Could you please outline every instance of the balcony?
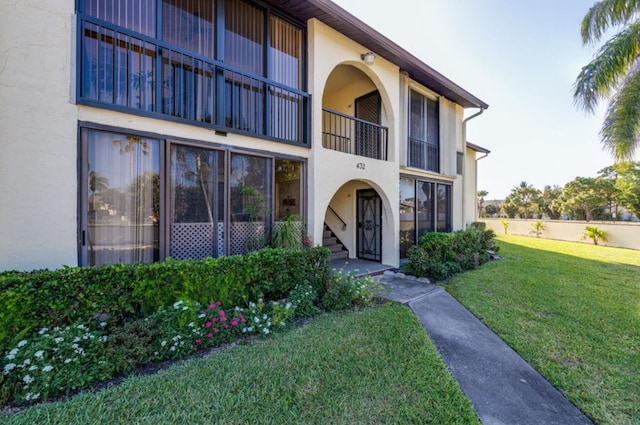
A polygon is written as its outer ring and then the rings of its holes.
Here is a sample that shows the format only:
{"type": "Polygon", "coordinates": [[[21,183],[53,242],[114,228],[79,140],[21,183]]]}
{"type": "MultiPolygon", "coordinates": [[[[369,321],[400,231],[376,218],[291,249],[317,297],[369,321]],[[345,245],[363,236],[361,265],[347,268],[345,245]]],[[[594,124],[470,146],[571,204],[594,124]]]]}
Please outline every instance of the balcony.
{"type": "Polygon", "coordinates": [[[308,93],[175,46],[158,39],[86,16],[79,15],[78,48],[79,53],[77,90],[79,103],[200,126],[226,132],[235,132],[301,146],[309,146],[310,101],[308,93]]]}
{"type": "Polygon", "coordinates": [[[353,117],[325,108],[322,109],[322,123],[323,147],[329,149],[360,156],[387,161],[388,141],[388,128],[377,124],[353,117]]]}

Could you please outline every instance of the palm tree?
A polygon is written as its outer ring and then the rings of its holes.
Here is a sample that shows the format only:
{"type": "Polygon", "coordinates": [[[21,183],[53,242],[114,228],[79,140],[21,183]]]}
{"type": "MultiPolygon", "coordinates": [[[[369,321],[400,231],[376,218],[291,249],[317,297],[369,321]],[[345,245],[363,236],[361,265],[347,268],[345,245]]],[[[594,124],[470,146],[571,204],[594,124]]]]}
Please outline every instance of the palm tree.
{"type": "Polygon", "coordinates": [[[484,198],[488,195],[488,191],[484,190],[480,190],[477,192],[478,202],[478,217],[481,217],[483,212],[484,198]]]}
{"type": "Polygon", "coordinates": [[[583,19],[581,29],[583,44],[594,44],[600,41],[604,33],[610,28],[621,26],[621,30],[601,46],[589,64],[583,67],[574,84],[574,101],[588,113],[593,113],[596,106],[602,100],[608,100],[609,104],[600,133],[602,142],[606,149],[610,151],[616,161],[631,160],[640,144],[640,0],[601,0],[594,4],[583,19]]]}

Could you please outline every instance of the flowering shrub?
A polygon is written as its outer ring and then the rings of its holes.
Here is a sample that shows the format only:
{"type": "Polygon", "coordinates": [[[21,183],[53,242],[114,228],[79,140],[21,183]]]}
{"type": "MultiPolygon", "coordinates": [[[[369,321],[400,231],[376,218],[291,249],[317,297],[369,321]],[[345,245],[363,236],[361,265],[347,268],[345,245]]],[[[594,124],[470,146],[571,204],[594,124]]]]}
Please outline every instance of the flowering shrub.
{"type": "Polygon", "coordinates": [[[320,313],[320,309],[314,304],[317,298],[317,292],[310,284],[299,284],[290,293],[289,299],[294,308],[294,317],[311,317],[320,313]]]}
{"type": "Polygon", "coordinates": [[[272,332],[273,328],[281,327],[285,326],[287,321],[293,317],[294,311],[293,305],[289,302],[281,301],[275,301],[265,304],[264,300],[259,298],[258,303],[250,302],[248,308],[235,307],[236,312],[246,318],[246,322],[242,327],[242,333],[247,334],[267,335],[272,332]]]}
{"type": "MultiPolygon", "coordinates": [[[[84,323],[78,323],[64,328],[55,327],[53,328],[43,327],[34,338],[22,340],[2,357],[0,364],[3,370],[4,380],[3,386],[12,394],[14,400],[31,402],[54,395],[67,393],[70,391],[110,377],[113,372],[110,361],[105,355],[104,347],[108,338],[102,329],[92,330],[84,323]]],[[[9,394],[3,394],[6,398],[9,394]]]]}
{"type": "Polygon", "coordinates": [[[241,328],[247,320],[242,313],[236,310],[232,310],[233,314],[230,316],[222,309],[220,300],[210,304],[208,308],[200,313],[198,317],[201,333],[196,341],[195,348],[209,347],[232,341],[240,336],[242,332],[241,328]]]}
{"type": "Polygon", "coordinates": [[[340,270],[332,275],[326,292],[321,303],[322,307],[327,310],[338,310],[343,309],[355,304],[366,305],[370,303],[375,293],[381,289],[381,286],[370,277],[357,277],[353,274],[349,273],[344,273],[340,270]]]}

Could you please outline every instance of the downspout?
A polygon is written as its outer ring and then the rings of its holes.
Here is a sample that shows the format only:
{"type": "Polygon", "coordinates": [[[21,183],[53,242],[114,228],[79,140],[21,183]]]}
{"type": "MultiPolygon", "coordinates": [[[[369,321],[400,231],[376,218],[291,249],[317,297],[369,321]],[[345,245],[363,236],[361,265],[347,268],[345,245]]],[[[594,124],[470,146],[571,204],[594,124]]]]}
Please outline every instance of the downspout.
{"type": "MultiPolygon", "coordinates": [[[[467,146],[467,135],[466,137],[467,129],[467,122],[477,117],[483,113],[486,108],[481,106],[478,112],[462,120],[463,152],[464,156],[466,156],[467,146]]],[[[465,204],[466,194],[465,182],[466,172],[465,165],[466,161],[463,161],[463,168],[462,201],[462,205],[463,223],[464,221],[465,204]]],[[[477,206],[474,206],[474,218],[477,218],[477,206]]],[[[477,166],[476,169],[476,182],[475,186],[477,187],[477,166]]],[[[475,193],[474,195],[474,201],[475,199],[475,193]]]]}

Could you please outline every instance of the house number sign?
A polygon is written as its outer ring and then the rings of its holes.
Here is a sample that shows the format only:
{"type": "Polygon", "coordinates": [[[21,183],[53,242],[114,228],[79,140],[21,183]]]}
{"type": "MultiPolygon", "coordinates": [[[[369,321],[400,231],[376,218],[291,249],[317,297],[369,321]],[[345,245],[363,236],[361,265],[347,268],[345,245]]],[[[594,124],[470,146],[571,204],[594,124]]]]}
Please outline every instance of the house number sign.
{"type": "Polygon", "coordinates": [[[356,168],[359,169],[364,170],[366,167],[365,163],[364,163],[361,162],[356,164],[356,168]]]}

